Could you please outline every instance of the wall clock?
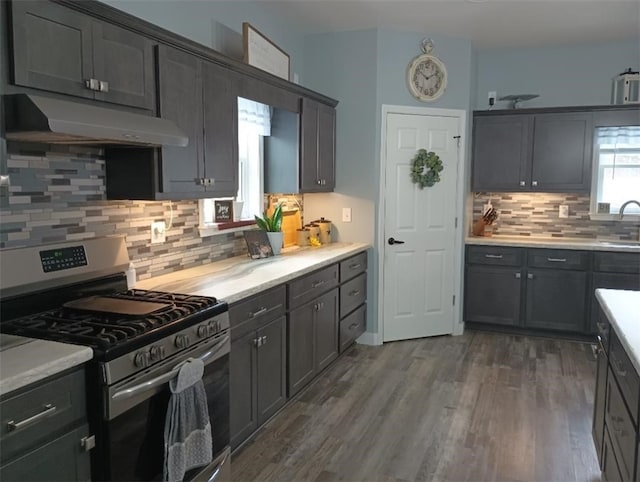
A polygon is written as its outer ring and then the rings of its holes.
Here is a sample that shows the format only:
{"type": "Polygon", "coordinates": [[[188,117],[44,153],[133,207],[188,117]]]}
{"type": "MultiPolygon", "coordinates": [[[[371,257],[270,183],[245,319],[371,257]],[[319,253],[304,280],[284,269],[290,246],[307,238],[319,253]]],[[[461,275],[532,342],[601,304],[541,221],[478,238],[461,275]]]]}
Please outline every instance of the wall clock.
{"type": "Polygon", "coordinates": [[[445,91],[447,86],[447,71],[443,62],[431,53],[433,49],[433,42],[429,39],[423,39],[421,45],[423,53],[412,60],[409,65],[407,71],[407,80],[409,90],[414,97],[421,101],[433,101],[441,97],[445,91]]]}

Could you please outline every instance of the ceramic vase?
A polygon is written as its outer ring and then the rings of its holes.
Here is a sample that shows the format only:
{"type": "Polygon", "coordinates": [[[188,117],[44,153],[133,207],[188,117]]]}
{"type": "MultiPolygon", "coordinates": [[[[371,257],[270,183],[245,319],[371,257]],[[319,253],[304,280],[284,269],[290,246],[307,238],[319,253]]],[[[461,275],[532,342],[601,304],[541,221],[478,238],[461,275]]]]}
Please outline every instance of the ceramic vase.
{"type": "Polygon", "coordinates": [[[279,255],[281,251],[283,244],[283,232],[282,231],[278,232],[266,232],[273,251],[273,255],[279,255]]]}

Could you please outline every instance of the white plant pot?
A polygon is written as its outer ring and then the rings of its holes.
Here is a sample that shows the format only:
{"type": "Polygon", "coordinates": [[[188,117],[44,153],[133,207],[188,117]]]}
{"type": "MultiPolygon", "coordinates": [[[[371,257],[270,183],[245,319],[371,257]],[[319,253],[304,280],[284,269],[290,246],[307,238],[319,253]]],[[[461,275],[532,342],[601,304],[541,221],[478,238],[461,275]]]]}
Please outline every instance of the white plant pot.
{"type": "Polygon", "coordinates": [[[273,251],[274,255],[279,255],[283,246],[283,232],[266,232],[273,251]]]}

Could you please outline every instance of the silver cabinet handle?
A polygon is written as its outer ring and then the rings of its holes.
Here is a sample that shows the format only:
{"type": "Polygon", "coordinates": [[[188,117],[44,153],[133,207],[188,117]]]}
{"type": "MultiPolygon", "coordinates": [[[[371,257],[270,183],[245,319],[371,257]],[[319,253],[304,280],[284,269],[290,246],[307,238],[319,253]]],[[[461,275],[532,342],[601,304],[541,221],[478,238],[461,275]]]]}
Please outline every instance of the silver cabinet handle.
{"type": "Polygon", "coordinates": [[[262,314],[266,313],[269,310],[265,307],[261,307],[260,309],[255,312],[249,312],[249,318],[253,318],[262,314]]]}
{"type": "Polygon", "coordinates": [[[261,345],[263,345],[267,343],[267,336],[262,336],[261,339],[261,345]]]}
{"type": "Polygon", "coordinates": [[[350,292],[349,291],[349,296],[355,296],[359,294],[360,292],[360,290],[354,290],[350,292]]]}
{"type": "Polygon", "coordinates": [[[317,179],[316,182],[318,185],[321,185],[321,180],[319,179],[317,179]]]}
{"type": "Polygon", "coordinates": [[[565,262],[567,261],[566,258],[549,258],[548,256],[547,261],[552,262],[565,262]]]}
{"type": "Polygon", "coordinates": [[[356,269],[361,267],[361,264],[359,263],[355,263],[350,265],[349,264],[349,269],[356,269]]]}
{"type": "Polygon", "coordinates": [[[260,347],[260,338],[255,338],[254,340],[253,338],[253,343],[255,347],[260,347]]]}
{"type": "Polygon", "coordinates": [[[90,435],[92,436],[84,437],[80,440],[80,444],[82,448],[85,452],[87,452],[91,450],[95,447],[95,435],[90,435]]]}
{"type": "Polygon", "coordinates": [[[316,288],[321,286],[325,284],[327,282],[323,280],[322,281],[312,282],[311,286],[313,287],[311,288],[316,288]]]}
{"type": "Polygon", "coordinates": [[[317,311],[322,310],[324,306],[324,302],[319,302],[314,305],[314,310],[317,311]]]}
{"type": "Polygon", "coordinates": [[[521,279],[521,273],[517,272],[519,273],[515,273],[515,278],[517,279],[521,279]]]}
{"type": "Polygon", "coordinates": [[[348,330],[351,330],[355,328],[360,324],[356,323],[351,323],[353,324],[349,325],[348,330]]]}
{"type": "Polygon", "coordinates": [[[532,279],[534,278],[533,274],[529,273],[528,275],[527,273],[527,277],[528,279],[532,279]]]}
{"type": "Polygon", "coordinates": [[[109,92],[109,83],[106,81],[99,81],[97,90],[100,92],[104,92],[105,93],[109,92]]]}
{"type": "Polygon", "coordinates": [[[534,181],[536,180],[532,181],[532,186],[534,187],[538,186],[538,181],[534,181]]]}
{"type": "Polygon", "coordinates": [[[98,91],[100,88],[100,82],[96,79],[90,78],[92,79],[86,79],[85,82],[85,86],[86,88],[94,91],[98,91]]]}
{"type": "Polygon", "coordinates": [[[626,377],[627,373],[627,372],[624,368],[623,363],[618,359],[616,357],[614,353],[611,353],[611,361],[616,373],[621,377],[626,377]]]}
{"type": "Polygon", "coordinates": [[[525,187],[526,183],[525,181],[520,181],[519,184],[520,187],[525,187]]]}
{"type": "Polygon", "coordinates": [[[10,432],[24,428],[54,413],[57,409],[56,405],[50,404],[45,404],[42,411],[28,418],[18,422],[12,420],[7,422],[7,430],[10,432]]]}
{"type": "Polygon", "coordinates": [[[484,256],[485,258],[494,259],[502,259],[503,257],[503,255],[497,255],[489,254],[485,254],[484,256]]]}

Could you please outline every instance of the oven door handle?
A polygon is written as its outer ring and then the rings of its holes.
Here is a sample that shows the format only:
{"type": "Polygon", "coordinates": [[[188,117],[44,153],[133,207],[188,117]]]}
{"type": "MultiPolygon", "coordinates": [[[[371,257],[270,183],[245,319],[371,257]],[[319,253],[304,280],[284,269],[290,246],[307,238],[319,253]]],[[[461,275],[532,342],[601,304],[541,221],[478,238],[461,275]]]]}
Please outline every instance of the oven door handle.
{"type": "MultiPolygon", "coordinates": [[[[184,360],[167,373],[160,375],[147,381],[126,389],[118,391],[111,397],[112,401],[118,401],[125,400],[145,391],[156,387],[162,385],[177,376],[184,363],[184,360]]],[[[225,348],[229,339],[229,335],[228,334],[198,358],[206,365],[212,357],[216,355],[225,348]]]]}

